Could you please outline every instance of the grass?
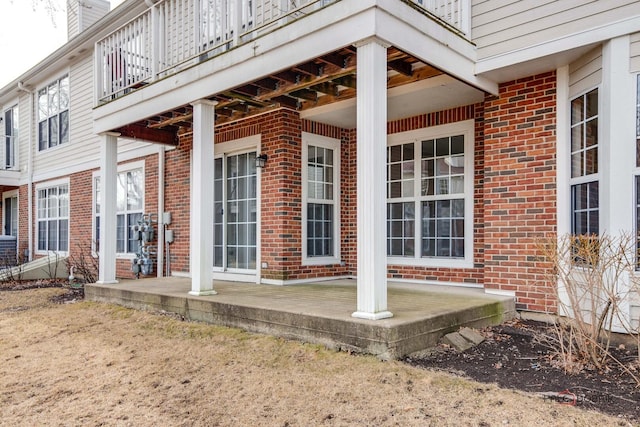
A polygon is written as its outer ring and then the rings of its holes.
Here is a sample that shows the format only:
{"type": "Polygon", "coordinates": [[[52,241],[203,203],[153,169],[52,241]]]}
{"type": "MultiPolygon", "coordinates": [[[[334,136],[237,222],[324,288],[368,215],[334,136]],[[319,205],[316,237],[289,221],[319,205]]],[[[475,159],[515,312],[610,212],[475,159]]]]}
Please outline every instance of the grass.
{"type": "Polygon", "coordinates": [[[253,334],[238,330],[182,321],[174,317],[91,303],[56,305],[47,301],[62,289],[40,289],[0,293],[0,424],[16,426],[49,425],[163,425],[190,426],[194,425],[339,426],[359,425],[446,426],[534,425],[539,426],[568,425],[618,425],[620,420],[453,376],[419,369],[397,362],[381,362],[374,358],[331,351],[322,347],[253,334]]]}

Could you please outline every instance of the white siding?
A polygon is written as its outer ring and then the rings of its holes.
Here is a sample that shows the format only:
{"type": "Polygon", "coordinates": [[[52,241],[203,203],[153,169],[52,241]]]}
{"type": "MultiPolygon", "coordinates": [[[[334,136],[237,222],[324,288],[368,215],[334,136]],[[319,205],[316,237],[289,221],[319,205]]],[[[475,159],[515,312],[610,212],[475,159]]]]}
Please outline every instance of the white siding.
{"type": "MultiPolygon", "coordinates": [[[[34,162],[34,174],[38,177],[48,177],[63,176],[71,173],[98,167],[100,155],[100,137],[93,133],[93,80],[92,63],[93,57],[89,55],[82,58],[69,68],[70,96],[69,124],[70,136],[70,142],[53,148],[41,151],[37,151],[37,127],[34,126],[33,140],[35,149],[34,162]]],[[[119,153],[134,148],[148,146],[148,143],[130,142],[120,142],[119,147],[119,153]]],[[[52,80],[63,75],[52,77],[52,80]]]]}
{"type": "Polygon", "coordinates": [[[82,20],[80,24],[80,31],[84,31],[108,13],[110,9],[110,4],[108,1],[100,0],[82,0],[82,10],[80,16],[82,20]]]}
{"type": "Polygon", "coordinates": [[[640,32],[632,34],[630,38],[630,72],[640,72],[640,32]]]}
{"type": "Polygon", "coordinates": [[[560,0],[474,0],[472,8],[472,38],[477,45],[480,59],[553,40],[568,35],[582,32],[591,28],[640,15],[640,2],[636,0],[560,0]]]}
{"type": "Polygon", "coordinates": [[[18,137],[19,141],[18,146],[18,161],[21,173],[21,179],[27,179],[27,167],[29,154],[29,150],[32,146],[30,143],[29,137],[33,138],[33,128],[34,126],[32,110],[33,102],[33,95],[23,92],[19,96],[19,120],[18,137]],[[30,133],[30,128],[32,129],[30,133]]]}
{"type": "Polygon", "coordinates": [[[79,26],[79,15],[78,17],[79,6],[77,1],[68,1],[67,4],[67,27],[68,41],[75,36],[80,33],[79,26]]]}
{"type": "Polygon", "coordinates": [[[570,64],[569,69],[569,96],[572,98],[582,93],[599,85],[602,80],[602,48],[598,47],[577,60],[570,64]]]}

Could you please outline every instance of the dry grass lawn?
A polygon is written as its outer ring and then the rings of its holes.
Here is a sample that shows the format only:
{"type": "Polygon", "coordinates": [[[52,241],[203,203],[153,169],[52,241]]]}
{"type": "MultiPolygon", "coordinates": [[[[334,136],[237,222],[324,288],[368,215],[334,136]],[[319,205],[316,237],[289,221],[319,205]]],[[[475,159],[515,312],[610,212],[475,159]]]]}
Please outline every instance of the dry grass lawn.
{"type": "Polygon", "coordinates": [[[398,362],[380,362],[374,358],[333,352],[320,347],[251,334],[238,330],[181,321],[172,317],[87,302],[59,305],[48,301],[62,289],[37,289],[22,291],[0,292],[0,424],[15,426],[52,425],[184,426],[205,425],[237,426],[384,425],[417,426],[564,425],[585,426],[626,425],[621,420],[455,377],[414,368],[398,362]]]}

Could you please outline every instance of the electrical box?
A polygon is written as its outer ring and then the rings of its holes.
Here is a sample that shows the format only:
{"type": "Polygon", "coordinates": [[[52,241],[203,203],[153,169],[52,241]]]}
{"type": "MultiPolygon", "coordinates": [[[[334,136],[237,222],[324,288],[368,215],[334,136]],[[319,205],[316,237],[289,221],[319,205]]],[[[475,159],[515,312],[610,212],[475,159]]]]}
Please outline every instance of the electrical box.
{"type": "Polygon", "coordinates": [[[172,217],[171,212],[163,212],[162,219],[162,224],[166,225],[170,225],[172,221],[172,217]]]}
{"type": "Polygon", "coordinates": [[[166,231],[165,229],[165,242],[168,243],[172,243],[174,240],[174,235],[173,230],[171,230],[167,229],[166,231]]]}

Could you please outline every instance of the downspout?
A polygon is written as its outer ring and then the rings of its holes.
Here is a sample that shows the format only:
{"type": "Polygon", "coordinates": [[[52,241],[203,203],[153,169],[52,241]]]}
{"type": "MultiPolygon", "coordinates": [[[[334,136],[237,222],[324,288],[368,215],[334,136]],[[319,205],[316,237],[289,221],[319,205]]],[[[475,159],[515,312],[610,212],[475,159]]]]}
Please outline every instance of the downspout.
{"type": "Polygon", "coordinates": [[[165,226],[164,222],[165,194],[165,146],[160,144],[158,152],[158,222],[157,226],[158,230],[157,251],[157,277],[163,277],[164,265],[165,226]]]}
{"type": "Polygon", "coordinates": [[[19,81],[17,86],[19,91],[25,92],[29,94],[29,115],[28,138],[27,178],[28,223],[28,261],[33,260],[33,160],[32,133],[34,113],[34,103],[33,99],[34,91],[29,90],[22,81],[19,81]]]}

